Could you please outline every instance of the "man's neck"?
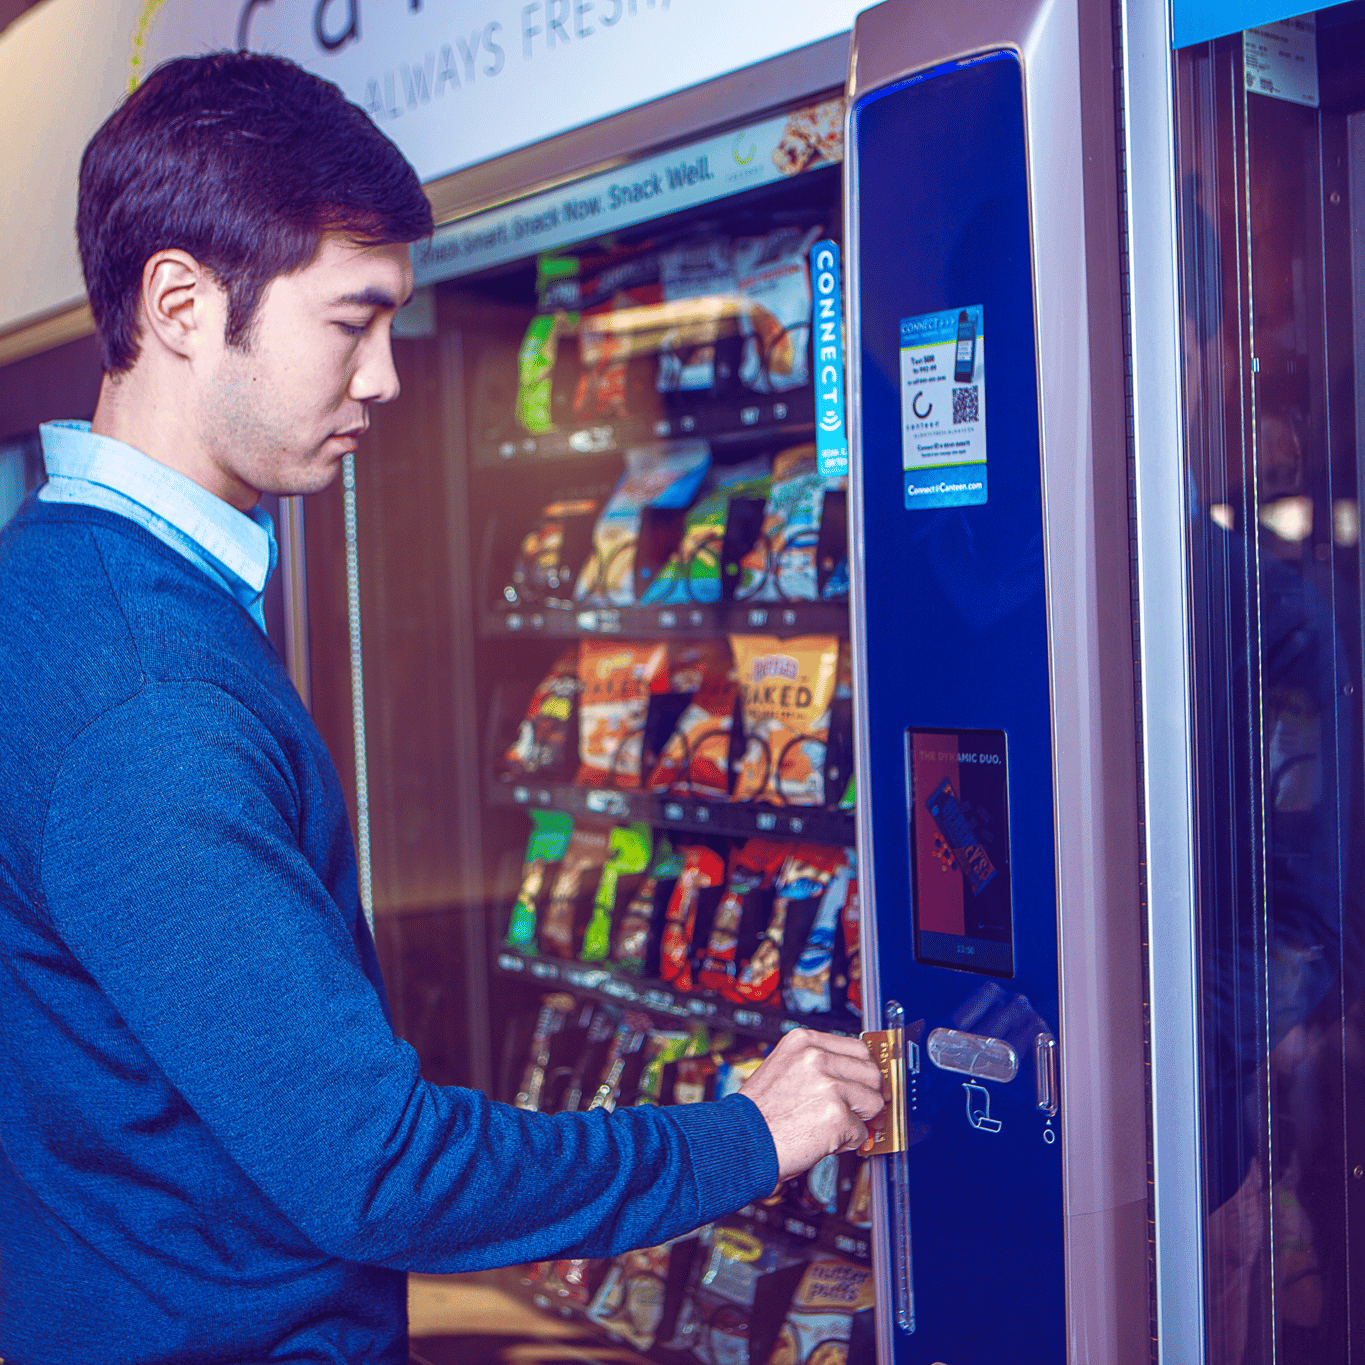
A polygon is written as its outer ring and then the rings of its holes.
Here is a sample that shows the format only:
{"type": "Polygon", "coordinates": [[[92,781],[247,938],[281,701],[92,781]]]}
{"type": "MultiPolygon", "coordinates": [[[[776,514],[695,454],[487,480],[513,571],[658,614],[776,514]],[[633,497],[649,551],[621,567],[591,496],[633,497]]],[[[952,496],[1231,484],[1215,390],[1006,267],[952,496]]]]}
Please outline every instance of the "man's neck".
{"type": "Polygon", "coordinates": [[[192,404],[172,401],[167,397],[172,391],[171,376],[150,375],[150,366],[140,359],[131,370],[120,376],[105,375],[91,426],[92,433],[120,441],[181,474],[240,511],[249,512],[259,500],[259,493],[226,473],[204,448],[196,432],[192,404]]]}

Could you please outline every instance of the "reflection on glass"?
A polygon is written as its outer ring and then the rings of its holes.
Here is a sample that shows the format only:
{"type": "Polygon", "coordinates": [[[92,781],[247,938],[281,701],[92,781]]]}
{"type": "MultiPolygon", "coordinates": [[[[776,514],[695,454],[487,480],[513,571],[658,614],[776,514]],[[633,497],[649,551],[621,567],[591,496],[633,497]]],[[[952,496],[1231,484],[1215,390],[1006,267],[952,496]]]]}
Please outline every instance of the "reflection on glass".
{"type": "Polygon", "coordinates": [[[1365,160],[1352,161],[1352,127],[1365,103],[1365,21],[1357,4],[1317,17],[1319,106],[1247,91],[1240,35],[1186,50],[1178,58],[1178,99],[1187,448],[1190,477],[1199,926],[1201,959],[1207,1359],[1215,1365],[1348,1361],[1353,1288],[1365,1284],[1360,1229],[1349,1226],[1365,1086],[1365,1010],[1361,998],[1361,614],[1357,472],[1357,318],[1365,309],[1362,276],[1352,268],[1352,185],[1365,182],[1365,160]]]}

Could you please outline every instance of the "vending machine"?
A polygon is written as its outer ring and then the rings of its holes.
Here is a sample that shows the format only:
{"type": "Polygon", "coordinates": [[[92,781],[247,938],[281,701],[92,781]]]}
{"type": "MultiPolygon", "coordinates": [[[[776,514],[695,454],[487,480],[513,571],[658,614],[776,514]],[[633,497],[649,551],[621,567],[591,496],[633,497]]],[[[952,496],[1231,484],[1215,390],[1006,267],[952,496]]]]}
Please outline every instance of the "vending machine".
{"type": "Polygon", "coordinates": [[[761,1365],[1349,1361],[1361,1338],[1357,1229],[1365,1186],[1361,1069],[1359,416],[1365,21],[1358,3],[1275,21],[1224,7],[1037,0],[945,7],[889,0],[833,38],[464,171],[430,188],[442,226],[415,254],[418,295],[394,325],[403,397],[375,413],[364,451],[292,527],[292,586],[308,600],[310,701],[354,801],[360,871],[398,1028],[430,1077],[542,1112],[709,1099],[736,1089],[788,1028],[864,1034],[884,1070],[887,1113],[869,1142],[691,1237],[603,1262],[565,1261],[511,1270],[507,1288],[615,1348],[671,1365],[761,1365]]]}
{"type": "Polygon", "coordinates": [[[845,214],[849,259],[852,567],[860,855],[868,994],[903,1061],[904,1126],[877,1188],[876,1254],[881,1358],[890,1362],[1149,1359],[1148,1225],[1137,791],[1123,392],[1113,85],[1084,79],[1087,61],[1110,67],[1108,11],[1028,2],[941,11],[892,2],[859,16],[851,60],[845,214]]]}

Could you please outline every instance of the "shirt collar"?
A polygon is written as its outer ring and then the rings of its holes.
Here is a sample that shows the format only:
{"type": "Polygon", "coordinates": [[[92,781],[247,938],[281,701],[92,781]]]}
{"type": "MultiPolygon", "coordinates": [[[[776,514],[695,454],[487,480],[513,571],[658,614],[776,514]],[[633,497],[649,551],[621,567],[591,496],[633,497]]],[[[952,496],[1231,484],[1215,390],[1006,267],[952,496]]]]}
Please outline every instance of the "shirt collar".
{"type": "MultiPolygon", "coordinates": [[[[131,500],[193,542],[195,549],[226,579],[230,592],[245,604],[259,600],[278,557],[271,516],[258,506],[247,513],[240,512],[184,475],[121,441],[93,433],[85,421],[52,421],[41,426],[44,461],[50,478],[79,480],[108,489],[131,500]]],[[[177,549],[176,541],[161,537],[177,549]]]]}

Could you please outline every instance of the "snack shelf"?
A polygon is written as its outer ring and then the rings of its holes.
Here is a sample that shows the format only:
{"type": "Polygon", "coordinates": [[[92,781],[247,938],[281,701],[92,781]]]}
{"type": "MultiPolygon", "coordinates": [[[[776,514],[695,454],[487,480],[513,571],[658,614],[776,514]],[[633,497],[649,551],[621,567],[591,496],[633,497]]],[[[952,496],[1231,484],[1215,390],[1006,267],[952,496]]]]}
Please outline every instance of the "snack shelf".
{"type": "Polygon", "coordinates": [[[517,462],[568,459],[614,452],[658,440],[704,438],[717,445],[777,437],[797,441],[812,439],[814,431],[814,395],[809,386],[778,397],[751,392],[731,400],[700,404],[694,410],[653,417],[587,424],[572,430],[555,430],[542,433],[508,432],[499,437],[486,437],[475,446],[474,461],[477,468],[498,467],[517,462]]]}
{"type": "Polygon", "coordinates": [[[779,634],[849,634],[849,613],[847,599],[827,602],[754,602],[730,601],[708,604],[683,604],[607,607],[587,605],[568,607],[547,606],[516,611],[485,611],[480,632],[485,639],[532,635],[559,638],[618,636],[630,638],[712,638],[720,634],[760,633],[779,634]]]}
{"type": "Polygon", "coordinates": [[[729,837],[785,837],[805,842],[853,846],[857,820],[853,811],[707,799],[673,793],[586,787],[573,785],[535,785],[493,781],[488,786],[488,804],[500,807],[542,807],[627,822],[639,821],[654,826],[729,837]]]}
{"type": "Polygon", "coordinates": [[[709,1028],[731,1031],[774,1042],[796,1027],[806,1027],[826,1032],[849,1034],[858,1032],[858,1021],[848,1015],[795,1015],[769,1009],[746,1007],[708,995],[679,993],[663,982],[616,973],[602,964],[527,955],[501,948],[495,957],[497,971],[550,989],[561,988],[603,1003],[636,1008],[676,1025],[680,1022],[705,1024],[709,1028]]]}

